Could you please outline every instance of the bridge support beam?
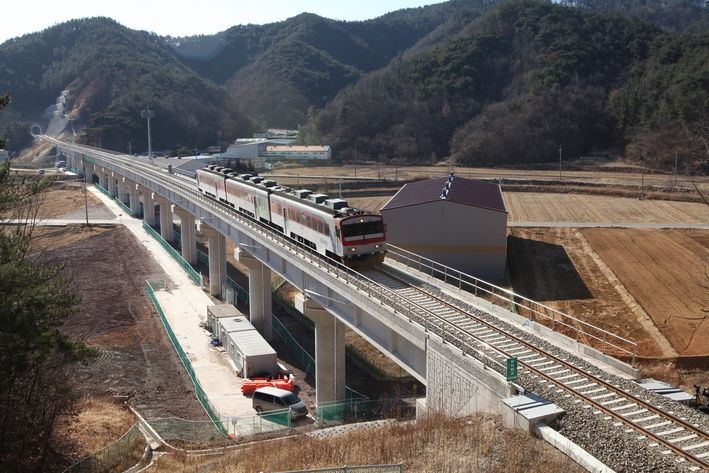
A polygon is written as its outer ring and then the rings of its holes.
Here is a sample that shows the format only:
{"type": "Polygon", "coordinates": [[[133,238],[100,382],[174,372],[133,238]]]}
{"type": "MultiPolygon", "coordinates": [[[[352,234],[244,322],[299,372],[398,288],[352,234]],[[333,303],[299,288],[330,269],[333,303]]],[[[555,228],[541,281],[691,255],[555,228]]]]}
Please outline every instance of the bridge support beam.
{"type": "Polygon", "coordinates": [[[194,216],[185,210],[176,206],[175,207],[175,211],[180,219],[180,235],[181,255],[189,264],[193,265],[196,261],[196,229],[194,216]]]}
{"type": "Polygon", "coordinates": [[[201,231],[207,236],[209,276],[209,287],[211,295],[218,297],[222,295],[222,288],[226,281],[227,274],[226,263],[226,241],[224,236],[203,222],[201,225],[201,231]]]}
{"type": "Polygon", "coordinates": [[[143,200],[143,219],[146,224],[152,227],[156,226],[155,225],[155,202],[153,198],[153,194],[148,188],[141,186],[140,190],[143,200]]]}
{"type": "Polygon", "coordinates": [[[272,333],[272,298],[271,291],[272,287],[271,278],[271,270],[265,265],[241,247],[235,251],[235,257],[248,268],[249,288],[249,314],[250,322],[265,339],[270,342],[273,338],[272,333]]]}
{"type": "Polygon", "coordinates": [[[136,217],[140,216],[141,209],[140,204],[140,195],[137,184],[131,181],[127,181],[126,185],[128,193],[130,209],[133,216],[136,217]]]}
{"type": "Polygon", "coordinates": [[[161,236],[166,242],[174,242],[174,237],[173,216],[172,205],[169,200],[162,198],[157,200],[160,207],[160,232],[161,236]]]}
{"type": "Polygon", "coordinates": [[[316,302],[301,293],[295,296],[295,307],[315,323],[315,356],[316,370],[315,374],[316,394],[316,405],[334,401],[341,401],[345,399],[346,366],[345,361],[345,325],[316,302]]]}

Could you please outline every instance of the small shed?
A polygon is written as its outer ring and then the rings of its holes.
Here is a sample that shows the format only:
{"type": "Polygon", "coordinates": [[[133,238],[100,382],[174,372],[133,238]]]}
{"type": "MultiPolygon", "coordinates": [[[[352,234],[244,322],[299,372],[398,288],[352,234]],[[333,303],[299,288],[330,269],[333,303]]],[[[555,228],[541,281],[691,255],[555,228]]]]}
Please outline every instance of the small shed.
{"type": "Polygon", "coordinates": [[[496,184],[449,175],[448,177],[436,178],[406,184],[385,204],[381,211],[387,230],[387,242],[468,274],[487,280],[496,281],[504,278],[505,273],[507,246],[507,211],[500,187],[496,184]]]}
{"type": "Polygon", "coordinates": [[[226,335],[226,344],[224,344],[227,352],[233,361],[240,376],[248,378],[256,376],[262,376],[275,377],[277,373],[277,359],[276,352],[260,334],[255,329],[230,332],[226,335]]]}
{"type": "Polygon", "coordinates": [[[227,343],[227,338],[230,333],[244,331],[255,330],[255,328],[244,315],[240,315],[236,317],[223,317],[217,320],[217,329],[213,332],[213,336],[219,339],[222,345],[226,347],[227,343]]]}
{"type": "Polygon", "coordinates": [[[207,326],[212,332],[215,338],[219,338],[219,326],[218,321],[222,318],[244,316],[237,308],[229,304],[220,304],[218,305],[207,306],[207,326]]]}

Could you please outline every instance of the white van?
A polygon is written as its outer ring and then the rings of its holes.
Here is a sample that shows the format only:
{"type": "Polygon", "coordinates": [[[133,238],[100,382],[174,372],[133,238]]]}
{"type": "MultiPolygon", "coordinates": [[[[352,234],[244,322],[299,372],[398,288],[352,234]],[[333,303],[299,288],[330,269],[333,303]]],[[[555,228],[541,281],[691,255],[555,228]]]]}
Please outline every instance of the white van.
{"type": "Polygon", "coordinates": [[[295,419],[305,417],[308,413],[307,405],[296,395],[289,391],[273,387],[263,387],[254,391],[252,404],[254,409],[259,413],[277,410],[290,409],[292,418],[295,419]]]}

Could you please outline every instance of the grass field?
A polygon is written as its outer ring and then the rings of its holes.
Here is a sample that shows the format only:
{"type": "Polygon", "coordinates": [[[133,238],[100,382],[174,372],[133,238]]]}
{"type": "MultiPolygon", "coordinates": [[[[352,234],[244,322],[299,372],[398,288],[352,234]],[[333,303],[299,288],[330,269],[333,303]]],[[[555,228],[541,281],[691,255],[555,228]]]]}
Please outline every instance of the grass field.
{"type": "Polygon", "coordinates": [[[583,471],[578,465],[553,447],[539,439],[505,429],[494,419],[479,416],[471,418],[453,419],[430,417],[420,422],[394,425],[351,432],[347,434],[323,438],[300,436],[258,444],[221,455],[195,456],[169,454],[160,458],[151,472],[192,471],[234,473],[287,471],[348,465],[394,464],[403,463],[403,471],[421,473],[497,472],[516,473],[543,473],[560,471],[574,473],[583,471]]]}

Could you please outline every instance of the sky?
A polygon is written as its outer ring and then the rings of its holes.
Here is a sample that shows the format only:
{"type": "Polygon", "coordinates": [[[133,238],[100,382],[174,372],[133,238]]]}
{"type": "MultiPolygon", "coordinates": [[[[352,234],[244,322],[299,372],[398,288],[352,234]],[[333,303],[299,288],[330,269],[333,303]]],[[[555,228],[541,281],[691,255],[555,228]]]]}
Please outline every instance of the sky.
{"type": "Polygon", "coordinates": [[[352,20],[370,19],[401,8],[416,7],[441,2],[441,0],[194,0],[73,0],[66,2],[55,0],[38,0],[17,3],[12,7],[3,8],[0,30],[0,43],[17,36],[42,30],[53,25],[75,18],[102,16],[109,17],[130,28],[154,32],[160,35],[185,36],[200,34],[212,34],[239,24],[264,24],[283,20],[303,12],[309,12],[333,19],[352,20]]]}

